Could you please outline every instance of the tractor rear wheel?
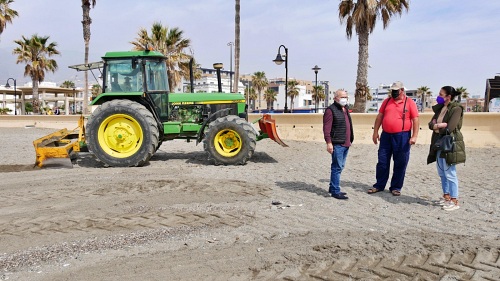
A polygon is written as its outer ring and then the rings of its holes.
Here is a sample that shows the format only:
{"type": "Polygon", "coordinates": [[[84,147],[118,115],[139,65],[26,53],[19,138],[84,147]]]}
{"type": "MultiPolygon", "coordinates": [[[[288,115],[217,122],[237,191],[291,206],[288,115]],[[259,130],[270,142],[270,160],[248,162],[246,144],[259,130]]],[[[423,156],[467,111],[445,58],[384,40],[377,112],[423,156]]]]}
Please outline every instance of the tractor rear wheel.
{"type": "Polygon", "coordinates": [[[152,156],[158,146],[159,140],[159,131],[155,120],[151,112],[145,107],[139,103],[129,100],[113,100],[104,103],[95,110],[90,117],[86,127],[86,140],[90,151],[100,160],[109,166],[124,167],[143,166],[152,156]]]}
{"type": "Polygon", "coordinates": [[[251,124],[244,119],[233,115],[221,117],[210,123],[205,134],[204,143],[204,149],[207,151],[209,160],[213,161],[217,165],[223,164],[226,165],[243,165],[251,158],[255,151],[257,135],[251,124]]]}

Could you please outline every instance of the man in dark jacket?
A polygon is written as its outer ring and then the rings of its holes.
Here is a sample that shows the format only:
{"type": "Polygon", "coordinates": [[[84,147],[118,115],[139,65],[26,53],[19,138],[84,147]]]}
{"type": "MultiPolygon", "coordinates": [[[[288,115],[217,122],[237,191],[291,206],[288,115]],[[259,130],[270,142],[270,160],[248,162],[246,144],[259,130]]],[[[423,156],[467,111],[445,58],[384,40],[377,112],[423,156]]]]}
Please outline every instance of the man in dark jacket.
{"type": "Polygon", "coordinates": [[[327,145],[327,151],[332,155],[331,174],[329,186],[329,192],[331,196],[337,199],[348,199],[345,193],[340,191],[340,176],[345,164],[349,148],[354,140],[353,127],[348,105],[348,96],[345,90],[337,90],[334,99],[334,103],[326,109],[323,118],[323,126],[324,138],[327,145]]]}

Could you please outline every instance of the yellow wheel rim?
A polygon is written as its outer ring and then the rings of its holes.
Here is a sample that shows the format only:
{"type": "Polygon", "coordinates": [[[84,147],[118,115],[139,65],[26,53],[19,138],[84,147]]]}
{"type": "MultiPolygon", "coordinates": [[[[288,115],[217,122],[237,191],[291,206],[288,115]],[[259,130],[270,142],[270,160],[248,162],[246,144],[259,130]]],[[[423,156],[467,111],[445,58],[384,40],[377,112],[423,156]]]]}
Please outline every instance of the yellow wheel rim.
{"type": "Polygon", "coordinates": [[[233,157],[237,155],[240,151],[242,147],[242,143],[240,135],[236,131],[228,129],[225,129],[218,132],[214,139],[214,145],[217,152],[221,155],[225,157],[233,157]]]}
{"type": "Polygon", "coordinates": [[[143,131],[138,121],[129,115],[121,114],[115,114],[105,119],[100,125],[98,131],[98,141],[101,148],[109,155],[118,158],[125,158],[134,155],[140,150],[143,140],[143,131]]]}

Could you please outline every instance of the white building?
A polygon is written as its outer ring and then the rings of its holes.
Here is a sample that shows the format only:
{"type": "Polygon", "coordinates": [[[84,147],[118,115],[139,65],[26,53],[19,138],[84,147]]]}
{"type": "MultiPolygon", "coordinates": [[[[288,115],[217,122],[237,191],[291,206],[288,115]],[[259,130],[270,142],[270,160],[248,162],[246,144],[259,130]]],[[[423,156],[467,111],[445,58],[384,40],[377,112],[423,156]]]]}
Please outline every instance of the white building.
{"type": "MultiPolygon", "coordinates": [[[[73,114],[82,111],[83,95],[83,89],[79,88],[71,89],[58,87],[56,83],[45,81],[39,84],[38,90],[40,102],[40,106],[42,110],[48,108],[52,109],[56,107],[63,109],[61,112],[66,115],[73,114]]],[[[32,89],[32,82],[28,82],[21,86],[5,88],[5,86],[0,86],[0,108],[7,108],[11,110],[8,114],[13,115],[22,115],[26,114],[25,104],[32,101],[33,96],[32,89]]]]}
{"type": "MultiPolygon", "coordinates": [[[[219,92],[218,89],[217,72],[215,69],[199,68],[198,70],[202,72],[202,78],[194,80],[194,92],[200,92],[213,93],[219,92]]],[[[231,77],[234,81],[234,72],[226,71],[221,69],[221,76],[222,92],[227,93],[232,92],[230,88],[232,84],[231,83],[231,77]]],[[[179,92],[193,92],[189,90],[190,85],[190,81],[184,80],[182,84],[182,88],[177,88],[176,91],[179,92]]],[[[238,92],[243,94],[245,89],[245,85],[239,80],[238,87],[238,92]]]]}
{"type": "MultiPolygon", "coordinates": [[[[299,92],[298,96],[295,97],[293,101],[293,109],[297,112],[315,112],[315,101],[313,98],[313,86],[315,82],[304,80],[288,79],[288,81],[295,80],[299,82],[298,88],[299,92]]],[[[284,110],[285,94],[285,78],[276,78],[274,79],[270,79],[268,88],[272,89],[278,93],[276,98],[277,100],[273,104],[273,109],[278,110],[284,110]]],[[[323,100],[319,101],[318,108],[318,112],[324,112],[324,109],[333,103],[334,93],[330,90],[329,81],[318,81],[318,85],[322,85],[324,87],[326,98],[328,100],[323,100]]],[[[290,97],[288,97],[288,109],[291,110],[292,106],[290,97]]]]}
{"type": "MultiPolygon", "coordinates": [[[[366,108],[366,112],[372,112],[377,113],[380,108],[384,100],[390,96],[390,88],[391,84],[385,85],[387,84],[381,84],[376,88],[370,88],[372,99],[369,101],[367,101],[366,108]]],[[[417,90],[405,88],[405,92],[408,98],[413,99],[416,103],[420,111],[421,101],[418,97],[417,90]]],[[[354,103],[354,101],[351,102],[354,103]]]]}

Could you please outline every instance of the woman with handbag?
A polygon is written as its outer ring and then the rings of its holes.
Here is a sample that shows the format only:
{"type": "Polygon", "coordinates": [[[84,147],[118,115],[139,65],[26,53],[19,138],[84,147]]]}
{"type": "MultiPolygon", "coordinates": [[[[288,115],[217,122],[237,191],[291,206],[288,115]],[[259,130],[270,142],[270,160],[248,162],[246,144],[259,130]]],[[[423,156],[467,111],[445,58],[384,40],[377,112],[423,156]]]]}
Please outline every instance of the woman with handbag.
{"type": "Polygon", "coordinates": [[[456,172],[456,164],[465,163],[466,158],[465,151],[465,146],[462,133],[460,131],[462,125],[464,108],[461,104],[453,99],[460,93],[450,86],[445,86],[440,89],[439,95],[436,100],[437,104],[432,107],[434,115],[429,123],[429,129],[433,130],[429,154],[427,160],[428,165],[436,160],[437,172],[441,179],[441,183],[443,192],[443,198],[439,201],[445,211],[452,211],[460,208],[458,200],[458,180],[456,172]],[[444,143],[438,139],[446,135],[451,135],[453,142],[451,148],[446,145],[440,145],[436,146],[436,143],[444,143]],[[442,150],[445,146],[448,148],[442,150]]]}

